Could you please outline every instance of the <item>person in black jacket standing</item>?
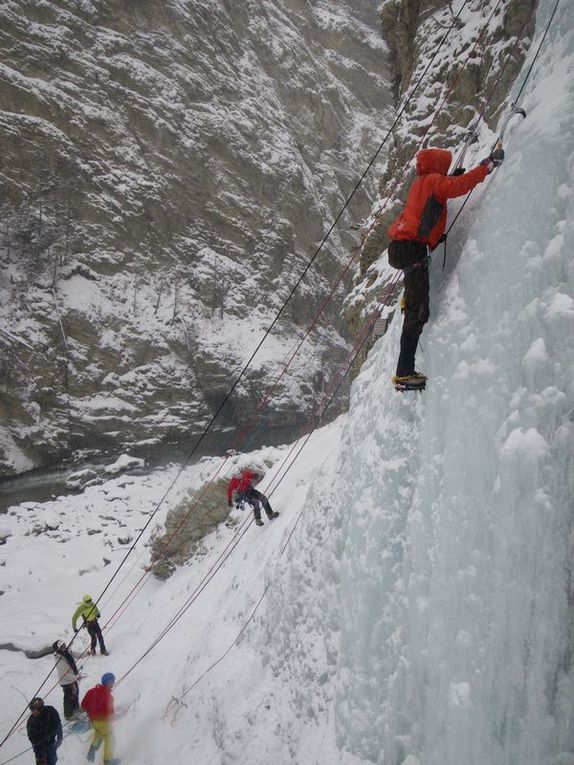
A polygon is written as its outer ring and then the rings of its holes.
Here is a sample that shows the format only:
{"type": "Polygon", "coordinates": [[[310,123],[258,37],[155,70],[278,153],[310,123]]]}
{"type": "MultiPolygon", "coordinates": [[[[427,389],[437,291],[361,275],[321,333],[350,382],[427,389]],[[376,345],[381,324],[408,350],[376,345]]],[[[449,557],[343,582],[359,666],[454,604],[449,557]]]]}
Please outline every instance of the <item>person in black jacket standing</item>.
{"type": "Polygon", "coordinates": [[[34,697],[28,706],[32,713],[27,722],[27,734],[33,748],[36,759],[36,765],[55,765],[57,761],[57,750],[62,742],[63,735],[60,717],[56,709],[51,706],[45,706],[42,698],[34,697]]]}

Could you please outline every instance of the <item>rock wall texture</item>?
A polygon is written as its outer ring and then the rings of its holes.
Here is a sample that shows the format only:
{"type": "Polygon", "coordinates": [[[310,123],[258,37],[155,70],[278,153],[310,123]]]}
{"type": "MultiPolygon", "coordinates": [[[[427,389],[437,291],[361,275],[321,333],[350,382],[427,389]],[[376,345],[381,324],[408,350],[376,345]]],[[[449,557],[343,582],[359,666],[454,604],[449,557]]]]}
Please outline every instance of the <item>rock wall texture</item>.
{"type": "MultiPolygon", "coordinates": [[[[87,451],[147,448],[197,432],[208,422],[271,322],[380,141],[391,95],[384,76],[385,51],[375,1],[305,0],[5,0],[0,9],[0,183],[0,477],[87,451]]],[[[296,343],[334,282],[354,242],[350,224],[368,209],[376,192],[375,180],[364,184],[344,219],[291,300],[216,425],[234,426],[251,417],[292,344],[296,343]]],[[[262,422],[291,426],[307,416],[350,343],[339,313],[347,282],[323,316],[262,415],[262,422]]]]}

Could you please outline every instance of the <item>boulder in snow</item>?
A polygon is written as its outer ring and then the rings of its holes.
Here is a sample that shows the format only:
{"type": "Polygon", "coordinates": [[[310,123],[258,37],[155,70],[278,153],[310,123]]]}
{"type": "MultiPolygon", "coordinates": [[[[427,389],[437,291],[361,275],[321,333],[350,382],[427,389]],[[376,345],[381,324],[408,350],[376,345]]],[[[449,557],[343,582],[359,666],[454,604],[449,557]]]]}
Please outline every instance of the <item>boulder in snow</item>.
{"type": "Polygon", "coordinates": [[[12,533],[8,528],[4,527],[5,528],[0,528],[0,545],[2,545],[6,543],[8,537],[12,535],[12,533]]]}
{"type": "Polygon", "coordinates": [[[91,469],[88,468],[80,470],[72,474],[66,478],[65,483],[66,488],[78,490],[83,489],[90,482],[97,478],[97,472],[91,469]]]}
{"type": "Polygon", "coordinates": [[[108,475],[113,475],[130,470],[145,467],[145,460],[140,458],[133,457],[124,453],[113,463],[105,467],[104,470],[108,475]]]}

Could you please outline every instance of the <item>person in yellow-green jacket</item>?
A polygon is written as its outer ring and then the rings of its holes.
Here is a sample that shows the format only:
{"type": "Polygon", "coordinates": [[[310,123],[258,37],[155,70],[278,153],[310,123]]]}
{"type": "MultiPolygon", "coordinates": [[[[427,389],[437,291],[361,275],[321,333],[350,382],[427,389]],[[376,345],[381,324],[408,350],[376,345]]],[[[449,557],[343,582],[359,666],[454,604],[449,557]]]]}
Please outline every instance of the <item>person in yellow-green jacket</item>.
{"type": "Polygon", "coordinates": [[[102,655],[109,655],[104,643],[102,632],[97,619],[101,616],[96,604],[92,600],[91,595],[84,595],[82,601],[74,613],[72,619],[73,632],[78,633],[77,623],[79,618],[82,617],[83,622],[91,638],[91,654],[95,655],[97,642],[99,642],[100,650],[102,655]]]}

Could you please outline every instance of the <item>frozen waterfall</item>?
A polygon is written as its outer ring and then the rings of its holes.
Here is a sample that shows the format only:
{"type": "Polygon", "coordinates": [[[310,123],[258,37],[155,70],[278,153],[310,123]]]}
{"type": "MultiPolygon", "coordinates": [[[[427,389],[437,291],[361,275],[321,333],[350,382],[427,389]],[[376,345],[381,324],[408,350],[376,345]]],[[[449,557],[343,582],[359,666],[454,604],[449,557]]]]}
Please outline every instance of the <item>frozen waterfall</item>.
{"type": "MultiPolygon", "coordinates": [[[[306,529],[280,597],[275,598],[276,618],[295,612],[284,601],[303,598],[301,622],[313,625],[314,647],[309,657],[303,649],[290,660],[270,659],[280,670],[288,663],[297,684],[315,675],[317,645],[333,678],[332,730],[342,762],[410,765],[572,765],[574,758],[573,594],[571,577],[574,510],[574,117],[574,3],[563,3],[523,95],[528,118],[510,126],[503,169],[490,177],[465,210],[452,234],[447,270],[441,271],[441,257],[433,264],[431,280],[432,319],[423,335],[418,364],[431,380],[425,394],[395,394],[389,384],[398,351],[400,316],[376,347],[354,388],[352,405],[335,475],[326,475],[308,506],[306,529]],[[315,573],[302,595],[300,569],[306,556],[315,573]],[[313,530],[326,517],[328,530],[313,530]]],[[[554,4],[541,2],[534,45],[517,84],[521,84],[554,4]]],[[[286,635],[302,629],[282,618],[286,635]]],[[[309,692],[299,691],[307,706],[317,702],[309,692]]],[[[305,762],[335,762],[320,755],[305,762]]]]}

